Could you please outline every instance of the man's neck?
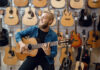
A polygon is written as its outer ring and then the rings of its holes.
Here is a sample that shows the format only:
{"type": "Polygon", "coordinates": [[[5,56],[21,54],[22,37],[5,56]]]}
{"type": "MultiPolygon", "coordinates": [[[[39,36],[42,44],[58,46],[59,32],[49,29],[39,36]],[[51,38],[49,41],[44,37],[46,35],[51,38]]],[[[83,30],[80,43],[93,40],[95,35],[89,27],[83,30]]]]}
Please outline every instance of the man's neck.
{"type": "Polygon", "coordinates": [[[40,27],[39,28],[40,30],[44,32],[48,32],[49,31],[49,27],[48,27],[44,29],[40,27]]]}

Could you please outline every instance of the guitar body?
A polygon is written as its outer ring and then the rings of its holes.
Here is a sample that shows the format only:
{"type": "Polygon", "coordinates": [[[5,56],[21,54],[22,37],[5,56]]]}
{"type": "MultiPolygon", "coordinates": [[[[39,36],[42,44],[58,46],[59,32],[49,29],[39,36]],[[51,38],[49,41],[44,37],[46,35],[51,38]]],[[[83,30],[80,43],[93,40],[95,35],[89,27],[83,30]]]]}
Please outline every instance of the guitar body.
{"type": "Polygon", "coordinates": [[[98,1],[96,3],[95,0],[88,0],[88,6],[92,8],[100,8],[100,0],[96,0],[98,1]]]}
{"type": "Polygon", "coordinates": [[[72,44],[72,47],[78,48],[79,47],[82,45],[82,41],[80,37],[80,34],[78,32],[76,35],[75,31],[72,31],[71,34],[71,40],[74,40],[72,44]]]}
{"type": "Polygon", "coordinates": [[[11,15],[10,11],[10,7],[6,8],[6,14],[4,18],[5,25],[6,24],[10,25],[14,25],[18,24],[19,20],[17,12],[17,9],[13,7],[12,9],[13,13],[11,15]]]}
{"type": "Polygon", "coordinates": [[[25,7],[25,15],[24,15],[22,20],[23,24],[27,25],[31,26],[29,25],[33,25],[37,24],[37,17],[35,13],[35,8],[31,8],[32,15],[30,12],[29,14],[30,11],[28,6],[26,9],[25,7]]]}
{"type": "Polygon", "coordinates": [[[0,7],[4,7],[8,5],[8,0],[0,0],[0,7]]]}
{"type": "MultiPolygon", "coordinates": [[[[61,52],[60,61],[61,65],[63,61],[63,59],[67,57],[66,50],[66,48],[62,48],[61,52]]],[[[72,49],[68,49],[70,50],[68,51],[72,53],[72,49]]],[[[71,55],[70,59],[73,61],[73,59],[71,55]]]]}
{"type": "Polygon", "coordinates": [[[51,5],[55,8],[63,8],[65,5],[65,0],[51,0],[51,5]]]}
{"type": "MultiPolygon", "coordinates": [[[[5,55],[3,60],[5,64],[10,65],[15,65],[17,62],[17,58],[15,54],[15,56],[11,56],[11,54],[9,52],[10,47],[8,45],[5,49],[5,55]]],[[[16,49],[13,47],[12,50],[13,51],[15,52],[16,49]]]]}
{"type": "Polygon", "coordinates": [[[84,2],[83,0],[72,0],[70,1],[70,5],[73,9],[74,8],[78,9],[83,8],[84,2]]]}
{"type": "Polygon", "coordinates": [[[96,48],[100,47],[100,32],[98,31],[96,31],[96,40],[95,37],[93,35],[94,31],[93,30],[89,32],[89,37],[87,43],[92,45],[92,48],[96,48]]]}
{"type": "Polygon", "coordinates": [[[28,0],[14,0],[14,4],[19,7],[23,7],[28,5],[28,0]]]}
{"type": "Polygon", "coordinates": [[[82,61],[81,64],[78,60],[76,63],[75,70],[80,70],[84,70],[84,63],[82,61]],[[80,65],[80,69],[79,68],[80,65]]]}
{"type": "Polygon", "coordinates": [[[2,31],[1,33],[0,31],[0,46],[4,46],[8,45],[9,40],[8,36],[9,38],[8,33],[8,31],[7,30],[3,28],[2,31]]]}
{"type": "Polygon", "coordinates": [[[61,19],[61,24],[64,26],[73,26],[74,22],[73,15],[72,17],[72,12],[65,11],[64,13],[63,11],[63,15],[61,19]]]}
{"type": "Polygon", "coordinates": [[[35,7],[45,7],[47,4],[47,0],[33,0],[33,2],[32,2],[35,7]]]}
{"type": "MultiPolygon", "coordinates": [[[[24,51],[22,54],[20,51],[20,47],[18,43],[16,43],[16,47],[17,45],[16,50],[16,52],[15,50],[16,55],[19,60],[23,60],[28,56],[32,56],[33,57],[37,55],[38,49],[34,49],[30,51],[24,51]]],[[[27,39],[24,38],[22,39],[23,43],[27,44],[31,44],[36,45],[37,43],[36,39],[34,38],[25,38],[27,39]]]]}

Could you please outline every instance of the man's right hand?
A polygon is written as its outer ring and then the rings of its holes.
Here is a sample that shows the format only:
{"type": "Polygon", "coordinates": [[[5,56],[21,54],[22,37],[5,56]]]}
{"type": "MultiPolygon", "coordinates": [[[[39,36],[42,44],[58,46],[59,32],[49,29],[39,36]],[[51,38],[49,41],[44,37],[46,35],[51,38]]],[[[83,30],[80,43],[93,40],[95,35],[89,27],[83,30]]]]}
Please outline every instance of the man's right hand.
{"type": "Polygon", "coordinates": [[[23,53],[23,52],[28,50],[28,47],[21,41],[19,42],[20,48],[20,52],[23,53]]]}

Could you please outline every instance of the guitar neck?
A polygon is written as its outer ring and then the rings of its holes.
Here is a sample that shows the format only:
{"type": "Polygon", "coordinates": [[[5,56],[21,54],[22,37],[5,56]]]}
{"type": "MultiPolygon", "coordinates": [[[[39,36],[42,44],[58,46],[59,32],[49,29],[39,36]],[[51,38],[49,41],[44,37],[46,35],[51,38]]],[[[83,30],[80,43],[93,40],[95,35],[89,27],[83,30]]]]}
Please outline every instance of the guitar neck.
{"type": "MultiPolygon", "coordinates": [[[[44,44],[48,44],[46,43],[42,43],[40,44],[28,46],[32,49],[37,49],[41,48],[44,44]]],[[[50,47],[55,46],[58,44],[58,41],[54,41],[56,42],[50,42],[50,47]]]]}
{"type": "Polygon", "coordinates": [[[2,18],[0,18],[0,32],[2,32],[2,18]]]}

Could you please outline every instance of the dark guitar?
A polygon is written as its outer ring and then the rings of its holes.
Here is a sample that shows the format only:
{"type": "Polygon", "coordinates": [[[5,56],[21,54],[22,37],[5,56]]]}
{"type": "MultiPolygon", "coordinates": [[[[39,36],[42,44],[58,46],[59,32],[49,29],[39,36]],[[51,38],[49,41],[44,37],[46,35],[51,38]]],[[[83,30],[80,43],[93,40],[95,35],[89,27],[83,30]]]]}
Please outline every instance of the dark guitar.
{"type": "Polygon", "coordinates": [[[8,6],[8,0],[0,0],[0,7],[3,7],[8,6]]]}
{"type": "Polygon", "coordinates": [[[85,4],[85,9],[82,9],[80,14],[81,14],[80,18],[79,19],[79,25],[84,27],[88,27],[92,25],[92,18],[90,14],[88,13],[87,4],[85,4]]]}
{"type": "Polygon", "coordinates": [[[2,27],[2,20],[3,14],[2,16],[3,11],[1,9],[0,11],[0,46],[6,46],[8,43],[8,38],[9,40],[8,36],[8,32],[7,29],[3,28],[2,27]]]}
{"type": "Polygon", "coordinates": [[[98,31],[100,31],[100,15],[99,17],[99,23],[97,27],[98,31]]]}

